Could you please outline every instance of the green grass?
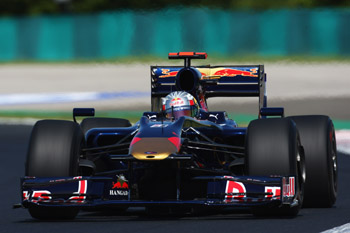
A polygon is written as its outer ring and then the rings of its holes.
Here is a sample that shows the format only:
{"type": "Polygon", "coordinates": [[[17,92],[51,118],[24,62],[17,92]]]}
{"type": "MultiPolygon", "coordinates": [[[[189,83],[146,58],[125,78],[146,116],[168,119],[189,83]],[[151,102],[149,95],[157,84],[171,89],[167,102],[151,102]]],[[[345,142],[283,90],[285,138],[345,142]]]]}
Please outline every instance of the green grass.
{"type": "MultiPolygon", "coordinates": [[[[41,119],[56,119],[71,120],[73,119],[73,115],[72,111],[45,111],[25,110],[1,110],[0,113],[0,118],[10,118],[15,119],[32,118],[40,120],[41,119]]],[[[137,111],[100,111],[96,112],[95,117],[111,117],[124,118],[128,119],[133,122],[136,122],[141,117],[142,113],[143,112],[137,111]]]]}
{"type": "Polygon", "coordinates": [[[350,121],[334,120],[333,119],[333,123],[336,130],[343,129],[350,129],[350,121]]]}
{"type": "MultiPolygon", "coordinates": [[[[281,56],[263,56],[255,55],[233,56],[224,56],[217,54],[208,54],[208,59],[204,60],[197,60],[192,63],[195,65],[220,64],[231,64],[235,63],[240,64],[240,63],[253,64],[260,64],[269,62],[273,63],[278,62],[278,63],[282,62],[318,63],[339,62],[350,63],[350,56],[281,56]]],[[[5,61],[0,61],[0,65],[11,64],[87,64],[96,63],[119,64],[146,64],[150,65],[161,64],[167,64],[182,65],[184,61],[180,60],[168,60],[166,53],[163,57],[149,55],[137,56],[131,56],[119,58],[112,58],[106,59],[102,58],[88,59],[78,59],[66,61],[58,60],[27,60],[5,61]]]]}
{"type": "MultiPolygon", "coordinates": [[[[22,120],[20,119],[30,118],[39,120],[44,119],[57,119],[72,120],[73,116],[71,111],[39,111],[17,110],[0,110],[0,118],[7,119],[15,119],[22,120]]],[[[141,117],[143,112],[139,111],[97,111],[95,117],[107,117],[122,118],[129,119],[133,123],[137,122],[141,117]]],[[[244,114],[228,113],[229,117],[237,122],[238,125],[242,127],[246,127],[251,120],[257,119],[257,116],[253,115],[244,114]]],[[[350,121],[338,120],[333,120],[334,125],[337,130],[344,129],[350,129],[350,121]]],[[[78,118],[79,120],[84,118],[78,118]]]]}

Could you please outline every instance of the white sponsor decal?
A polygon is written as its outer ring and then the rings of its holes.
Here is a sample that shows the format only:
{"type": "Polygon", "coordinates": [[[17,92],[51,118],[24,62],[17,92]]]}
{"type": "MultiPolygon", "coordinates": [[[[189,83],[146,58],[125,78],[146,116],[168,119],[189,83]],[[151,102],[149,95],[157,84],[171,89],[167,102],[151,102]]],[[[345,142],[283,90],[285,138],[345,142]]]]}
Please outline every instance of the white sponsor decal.
{"type": "Polygon", "coordinates": [[[164,128],[168,126],[168,124],[155,124],[149,127],[152,128],[162,128],[163,127],[164,128]]]}
{"type": "Polygon", "coordinates": [[[110,193],[108,193],[112,196],[127,196],[128,194],[128,190],[110,190],[110,193]]]}
{"type": "Polygon", "coordinates": [[[283,178],[282,182],[283,184],[283,197],[293,197],[295,194],[295,177],[289,177],[289,183],[286,182],[286,178],[283,178]]]}
{"type": "Polygon", "coordinates": [[[218,115],[220,114],[213,115],[215,114],[210,114],[209,117],[212,117],[216,119],[217,121],[218,119],[218,115]]]}

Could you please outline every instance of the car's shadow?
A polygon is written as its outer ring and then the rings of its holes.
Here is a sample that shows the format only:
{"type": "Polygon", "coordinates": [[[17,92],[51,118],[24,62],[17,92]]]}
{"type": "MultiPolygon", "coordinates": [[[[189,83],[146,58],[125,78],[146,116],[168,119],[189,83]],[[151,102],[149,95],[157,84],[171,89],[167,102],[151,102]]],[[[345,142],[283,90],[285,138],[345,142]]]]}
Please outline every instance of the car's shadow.
{"type": "MultiPolygon", "coordinates": [[[[257,217],[251,214],[250,210],[226,210],[218,212],[219,211],[206,211],[199,213],[188,213],[184,214],[176,213],[161,214],[149,213],[143,208],[131,208],[126,211],[115,211],[111,210],[93,211],[81,211],[75,219],[71,220],[45,220],[27,219],[23,221],[19,221],[16,223],[30,223],[53,222],[112,222],[143,221],[150,221],[154,222],[161,221],[206,221],[229,220],[241,220],[264,219],[291,219],[296,217],[282,216],[262,216],[257,217]]],[[[297,217],[301,215],[299,214],[297,217]]]]}

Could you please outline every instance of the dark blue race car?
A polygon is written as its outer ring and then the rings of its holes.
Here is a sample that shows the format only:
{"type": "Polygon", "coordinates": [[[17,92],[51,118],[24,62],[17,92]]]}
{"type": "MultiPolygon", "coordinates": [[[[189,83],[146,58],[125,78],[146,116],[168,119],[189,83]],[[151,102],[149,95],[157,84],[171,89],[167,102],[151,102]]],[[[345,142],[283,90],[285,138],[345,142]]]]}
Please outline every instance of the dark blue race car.
{"type": "Polygon", "coordinates": [[[22,196],[22,206],[29,209],[31,216],[38,219],[61,219],[74,218],[81,209],[93,209],[108,208],[118,211],[129,207],[140,206],[153,213],[176,210],[185,213],[198,209],[231,207],[248,208],[256,215],[283,215],[296,216],[301,206],[316,207],[330,207],[335,203],[337,194],[337,158],[336,143],[333,124],[328,116],[315,115],[311,116],[294,116],[284,117],[284,108],[268,108],[265,89],[266,77],[263,65],[243,66],[191,66],[191,59],[206,59],[207,53],[182,52],[169,54],[169,59],[184,59],[184,66],[151,66],[151,112],[145,112],[139,121],[132,126],[127,119],[107,118],[94,118],[94,109],[73,109],[73,121],[53,120],[43,120],[36,123],[32,131],[26,163],[25,177],[21,178],[22,196]],[[206,103],[208,98],[217,97],[237,97],[258,96],[259,106],[257,119],[249,123],[248,127],[240,127],[223,111],[210,112],[206,103]],[[87,116],[79,125],[74,118],[79,116],[87,116]]]}

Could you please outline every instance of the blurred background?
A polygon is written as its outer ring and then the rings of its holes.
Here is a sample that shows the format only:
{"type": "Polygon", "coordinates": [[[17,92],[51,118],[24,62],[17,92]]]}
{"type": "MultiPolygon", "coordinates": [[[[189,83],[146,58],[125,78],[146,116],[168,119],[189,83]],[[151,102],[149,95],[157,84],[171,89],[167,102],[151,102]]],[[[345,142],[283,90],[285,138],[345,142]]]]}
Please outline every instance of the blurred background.
{"type": "MultiPolygon", "coordinates": [[[[268,75],[268,102],[270,106],[284,106],[287,115],[304,114],[328,114],[334,119],[337,129],[350,129],[349,91],[350,83],[350,0],[218,0],[214,1],[204,0],[181,1],[169,0],[35,0],[0,0],[0,117],[3,122],[48,118],[71,118],[72,107],[95,107],[99,116],[124,117],[136,121],[143,111],[150,110],[150,65],[179,64],[183,63],[169,63],[167,56],[168,52],[188,51],[207,52],[210,58],[205,61],[195,61],[193,65],[265,64],[265,69],[268,75]]],[[[257,117],[257,100],[248,98],[232,99],[209,100],[209,109],[214,110],[227,110],[231,117],[244,124],[257,117]]]]}
{"type": "Polygon", "coordinates": [[[349,23],[350,19],[349,0],[232,0],[219,0],[213,1],[205,0],[181,1],[169,0],[130,0],[126,1],[110,0],[0,0],[0,7],[0,52],[0,60],[5,62],[22,61],[45,61],[110,60],[144,56],[155,57],[162,57],[170,51],[205,51],[214,57],[257,57],[297,57],[304,56],[318,58],[348,58],[350,54],[350,36],[349,23]]]}

